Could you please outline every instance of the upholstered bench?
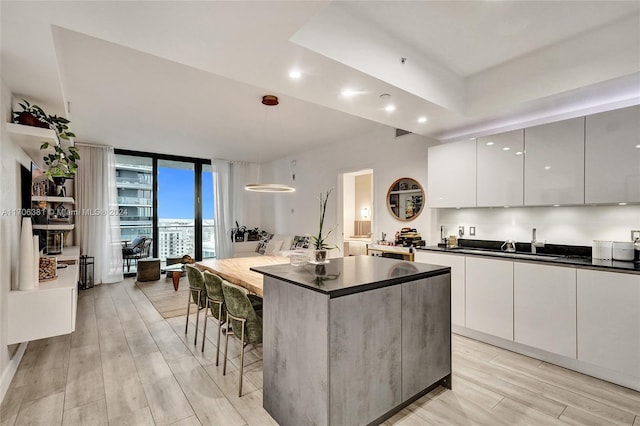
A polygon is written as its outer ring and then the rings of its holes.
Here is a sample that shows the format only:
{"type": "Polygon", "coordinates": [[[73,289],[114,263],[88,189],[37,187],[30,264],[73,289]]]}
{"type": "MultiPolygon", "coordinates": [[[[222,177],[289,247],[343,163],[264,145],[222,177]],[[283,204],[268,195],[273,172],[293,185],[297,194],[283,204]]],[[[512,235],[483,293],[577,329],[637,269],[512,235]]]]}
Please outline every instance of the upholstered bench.
{"type": "Polygon", "coordinates": [[[150,258],[146,259],[142,259],[138,260],[137,267],[137,281],[141,282],[156,281],[160,279],[160,260],[156,258],[150,258]]]}

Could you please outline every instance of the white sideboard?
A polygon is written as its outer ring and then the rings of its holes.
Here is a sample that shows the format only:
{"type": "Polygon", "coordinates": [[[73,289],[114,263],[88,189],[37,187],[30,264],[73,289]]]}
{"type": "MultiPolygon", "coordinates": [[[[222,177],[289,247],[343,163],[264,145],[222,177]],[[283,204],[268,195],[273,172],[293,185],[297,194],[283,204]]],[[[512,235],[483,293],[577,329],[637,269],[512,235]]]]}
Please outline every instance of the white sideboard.
{"type": "Polygon", "coordinates": [[[21,291],[17,290],[8,292],[8,343],[13,344],[71,333],[75,330],[77,302],[77,292],[79,268],[79,247],[69,247],[64,249],[64,254],[56,256],[59,260],[70,260],[76,262],[62,269],[57,270],[58,278],[52,281],[41,282],[38,287],[32,290],[21,291]]]}

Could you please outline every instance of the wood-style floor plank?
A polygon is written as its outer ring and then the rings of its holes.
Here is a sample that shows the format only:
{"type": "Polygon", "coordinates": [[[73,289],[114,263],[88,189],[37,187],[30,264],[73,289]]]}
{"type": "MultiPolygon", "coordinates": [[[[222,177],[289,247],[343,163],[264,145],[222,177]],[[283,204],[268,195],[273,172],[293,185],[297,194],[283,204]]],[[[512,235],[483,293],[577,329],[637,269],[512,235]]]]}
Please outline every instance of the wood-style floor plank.
{"type": "MultiPolygon", "coordinates": [[[[201,352],[203,315],[198,326],[198,344],[194,347],[195,314],[190,315],[188,333],[184,334],[185,316],[164,319],[131,278],[120,283],[98,286],[79,294],[77,328],[74,334],[30,342],[0,410],[0,426],[35,424],[56,425],[208,425],[212,424],[261,426],[277,424],[262,407],[262,346],[245,348],[245,365],[242,397],[237,397],[240,345],[236,339],[230,338],[227,376],[222,376],[222,365],[215,367],[216,321],[209,318],[206,350],[201,352]]],[[[454,335],[452,340],[453,356],[453,390],[438,387],[385,422],[386,426],[461,425],[640,425],[640,393],[629,389],[463,337],[454,335]]]]}
{"type": "Polygon", "coordinates": [[[531,426],[548,425],[563,425],[565,423],[541,412],[535,409],[506,397],[492,410],[493,415],[503,420],[506,424],[513,425],[531,426]]]}
{"type": "Polygon", "coordinates": [[[100,349],[98,345],[84,346],[75,348],[71,348],[69,368],[67,377],[65,393],[65,411],[97,401],[104,401],[105,398],[103,376],[100,349]]]}
{"type": "Polygon", "coordinates": [[[230,400],[210,377],[200,363],[192,357],[184,357],[170,362],[170,367],[190,402],[199,420],[204,424],[223,424],[233,426],[237,425],[240,426],[247,423],[234,407],[230,400]]]}
{"type": "Polygon", "coordinates": [[[103,398],[88,404],[80,406],[64,411],[62,425],[65,426],[86,425],[99,426],[105,426],[109,425],[105,398],[103,398]]]}
{"type": "Polygon", "coordinates": [[[64,400],[64,392],[59,392],[34,400],[23,400],[20,410],[15,422],[16,425],[39,425],[48,426],[54,424],[62,424],[64,400]]]}
{"type": "Polygon", "coordinates": [[[563,374],[557,374],[558,370],[554,370],[541,368],[542,362],[516,354],[509,352],[510,353],[500,355],[493,359],[490,363],[513,370],[513,371],[541,382],[561,388],[604,403],[635,415],[640,415],[640,400],[633,398],[627,396],[624,391],[621,392],[622,387],[611,384],[600,380],[596,380],[591,383],[563,374]],[[529,360],[538,361],[535,363],[522,361],[529,360]]]}

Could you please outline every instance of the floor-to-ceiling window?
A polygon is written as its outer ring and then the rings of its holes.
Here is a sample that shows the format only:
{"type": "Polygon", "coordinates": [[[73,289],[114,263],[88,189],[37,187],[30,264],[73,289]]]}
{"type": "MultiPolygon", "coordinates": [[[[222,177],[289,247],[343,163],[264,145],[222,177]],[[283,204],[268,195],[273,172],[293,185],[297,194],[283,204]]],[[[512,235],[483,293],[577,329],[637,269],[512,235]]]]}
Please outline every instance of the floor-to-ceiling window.
{"type": "Polygon", "coordinates": [[[195,164],[191,162],[168,160],[158,160],[157,175],[158,184],[157,189],[157,202],[158,232],[159,242],[158,247],[159,251],[158,258],[163,259],[170,257],[178,257],[187,254],[195,257],[195,230],[196,226],[195,205],[195,164]]]}
{"type": "MultiPolygon", "coordinates": [[[[200,159],[180,157],[149,153],[116,150],[116,168],[119,208],[126,209],[127,215],[121,219],[121,233],[123,241],[132,241],[140,234],[154,239],[150,256],[157,257],[164,263],[168,257],[178,257],[189,255],[196,259],[215,257],[215,231],[213,219],[214,206],[211,161],[200,159]]],[[[131,272],[136,270],[133,266],[131,272]]]]}
{"type": "Polygon", "coordinates": [[[153,237],[153,163],[151,158],[122,154],[118,154],[116,162],[116,180],[119,206],[125,214],[120,217],[121,236],[122,240],[127,242],[132,241],[138,236],[153,237]]]}
{"type": "Polygon", "coordinates": [[[213,180],[212,166],[209,164],[203,164],[201,177],[202,189],[202,258],[215,258],[215,239],[214,216],[213,180]]]}

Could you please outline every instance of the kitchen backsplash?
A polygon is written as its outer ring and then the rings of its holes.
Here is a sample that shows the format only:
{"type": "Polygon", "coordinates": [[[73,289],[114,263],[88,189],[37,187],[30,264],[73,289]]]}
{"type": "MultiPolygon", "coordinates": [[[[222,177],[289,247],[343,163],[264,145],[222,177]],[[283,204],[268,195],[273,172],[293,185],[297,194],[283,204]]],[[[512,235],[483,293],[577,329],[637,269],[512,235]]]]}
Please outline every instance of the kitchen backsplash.
{"type": "Polygon", "coordinates": [[[533,227],[537,229],[537,240],[557,244],[582,245],[591,246],[593,240],[629,241],[631,237],[630,233],[631,229],[640,229],[640,205],[633,205],[615,206],[539,207],[481,208],[455,209],[436,209],[432,210],[434,228],[431,233],[429,244],[436,244],[440,234],[440,225],[445,225],[446,235],[458,235],[458,226],[464,226],[464,238],[474,239],[506,240],[511,239],[523,242],[531,241],[533,227]],[[469,227],[476,227],[476,236],[470,236],[469,227]]]}

